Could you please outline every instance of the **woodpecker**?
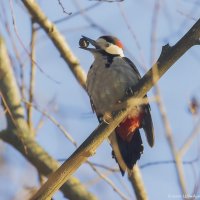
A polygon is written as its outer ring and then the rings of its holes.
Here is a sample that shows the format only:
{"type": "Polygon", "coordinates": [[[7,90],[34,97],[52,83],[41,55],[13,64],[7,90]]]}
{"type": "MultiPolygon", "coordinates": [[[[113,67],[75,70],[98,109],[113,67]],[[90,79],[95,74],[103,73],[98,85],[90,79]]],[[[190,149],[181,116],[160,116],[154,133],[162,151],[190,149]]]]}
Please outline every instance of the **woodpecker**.
{"type": "MultiPolygon", "coordinates": [[[[131,60],[124,56],[122,43],[119,39],[113,36],[102,36],[95,40],[82,36],[79,42],[79,47],[92,53],[94,57],[94,61],[89,70],[87,77],[86,87],[90,98],[92,109],[96,114],[100,123],[103,120],[107,122],[112,118],[114,113],[116,113],[116,105],[120,104],[124,97],[130,93],[132,88],[141,78],[140,74],[136,67],[131,60]],[[88,48],[90,43],[94,48],[88,48]]],[[[143,152],[143,145],[139,129],[143,127],[148,143],[152,148],[154,144],[154,130],[150,110],[150,105],[147,104],[135,106],[129,115],[123,120],[109,137],[109,139],[112,149],[112,154],[119,166],[122,175],[124,175],[126,171],[130,174],[133,167],[140,158],[140,157],[143,152]]]]}

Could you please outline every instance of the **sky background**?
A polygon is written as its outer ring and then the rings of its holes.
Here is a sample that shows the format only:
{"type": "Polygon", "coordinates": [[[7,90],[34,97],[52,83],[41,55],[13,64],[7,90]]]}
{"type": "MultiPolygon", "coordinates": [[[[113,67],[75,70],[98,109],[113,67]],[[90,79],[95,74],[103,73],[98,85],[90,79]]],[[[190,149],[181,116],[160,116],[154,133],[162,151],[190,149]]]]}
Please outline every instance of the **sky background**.
{"type": "MultiPolygon", "coordinates": [[[[92,55],[80,49],[78,42],[82,35],[95,39],[105,34],[115,35],[124,43],[126,56],[135,62],[142,76],[145,72],[144,68],[149,69],[154,61],[159,57],[162,46],[168,43],[173,46],[193,25],[200,15],[200,0],[140,0],[124,1],[120,3],[101,3],[93,9],[82,15],[73,16],[80,8],[84,8],[97,3],[96,1],[80,0],[66,0],[61,1],[67,12],[73,12],[70,16],[63,12],[57,0],[47,1],[39,0],[41,8],[51,21],[69,17],[57,25],[58,29],[62,32],[70,47],[79,60],[85,71],[87,72],[93,60],[92,55]],[[91,20],[99,27],[91,26],[91,20]],[[156,9],[154,4],[159,5],[156,9]]],[[[44,31],[40,29],[37,33],[36,60],[44,72],[43,74],[37,67],[35,96],[34,101],[40,108],[44,109],[58,120],[80,145],[98,125],[97,117],[92,113],[88,96],[82,89],[75,79],[68,67],[44,31]]],[[[188,103],[192,96],[200,98],[200,56],[199,45],[191,49],[175,63],[171,69],[162,77],[158,84],[161,92],[177,149],[181,146],[192,131],[197,121],[198,116],[194,117],[188,112],[188,103]]],[[[36,170],[20,154],[7,144],[0,142],[0,161],[2,160],[0,167],[0,199],[4,200],[19,199],[25,188],[30,188],[39,184],[36,170]]],[[[163,164],[165,165],[150,166],[141,170],[147,192],[150,199],[174,199],[173,195],[181,195],[177,180],[174,164],[163,164]]],[[[46,118],[43,125],[37,133],[37,140],[50,155],[57,159],[64,159],[69,157],[75,149],[58,128],[46,118]]],[[[148,146],[142,130],[142,136],[145,150],[138,164],[142,165],[149,162],[168,160],[173,160],[166,137],[159,111],[156,104],[151,102],[152,116],[155,129],[155,147],[151,149],[148,146]]],[[[102,199],[116,200],[121,199],[117,193],[94,173],[87,164],[83,164],[74,175],[84,183],[88,189],[102,199]]],[[[17,31],[24,45],[29,49],[31,30],[30,18],[20,0],[16,0],[12,2],[17,31]]],[[[22,58],[25,63],[26,79],[27,86],[30,76],[30,65],[27,54],[16,36],[12,22],[12,16],[9,1],[1,0],[0,17],[6,14],[12,34],[22,58]]],[[[104,164],[111,167],[118,167],[111,156],[111,148],[106,140],[97,150],[96,154],[88,160],[94,162],[104,164]]],[[[120,173],[112,173],[99,169],[115,182],[116,186],[130,199],[134,199],[134,194],[126,176],[122,178],[120,173]]],[[[191,195],[199,175],[199,161],[192,165],[184,165],[186,181],[188,191],[191,195]]],[[[1,21],[0,24],[0,33],[5,38],[9,53],[16,65],[13,68],[19,80],[19,66],[15,59],[10,39],[1,21]]],[[[188,161],[195,159],[198,155],[200,138],[198,136],[192,146],[182,160],[188,161]]],[[[34,110],[34,123],[36,126],[42,114],[34,110]]],[[[0,113],[1,129],[6,127],[4,116],[0,113]]],[[[58,192],[55,199],[63,199],[62,194],[58,192]]],[[[153,89],[148,94],[149,98],[154,96],[153,89]]]]}

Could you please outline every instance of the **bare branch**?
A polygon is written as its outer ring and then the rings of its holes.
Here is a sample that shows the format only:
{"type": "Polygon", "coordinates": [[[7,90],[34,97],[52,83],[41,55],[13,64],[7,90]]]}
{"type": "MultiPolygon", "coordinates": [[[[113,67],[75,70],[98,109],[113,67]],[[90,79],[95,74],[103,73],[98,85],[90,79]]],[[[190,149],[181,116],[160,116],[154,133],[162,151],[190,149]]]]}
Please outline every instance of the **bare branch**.
{"type": "Polygon", "coordinates": [[[24,100],[22,101],[25,102],[27,106],[35,108],[37,110],[49,119],[52,123],[56,125],[60,131],[64,134],[69,141],[76,147],[78,146],[76,142],[72,137],[65,129],[62,125],[57,122],[57,120],[46,112],[41,110],[38,106],[32,103],[28,102],[24,100]]]}
{"type": "MultiPolygon", "coordinates": [[[[100,3],[98,2],[94,4],[85,8],[80,11],[78,11],[69,16],[63,18],[53,21],[54,24],[58,24],[67,20],[71,19],[76,16],[80,15],[82,12],[86,12],[100,5],[100,3]]],[[[37,30],[39,29],[38,27],[37,30]]]]}
{"type": "MultiPolygon", "coordinates": [[[[159,161],[151,162],[140,165],[140,168],[143,169],[150,166],[164,165],[169,164],[176,164],[176,161],[174,160],[166,160],[162,161],[159,161]]],[[[185,165],[190,165],[195,163],[199,161],[200,157],[199,159],[199,155],[198,157],[192,160],[187,161],[183,161],[181,162],[185,165]]]]}
{"type": "Polygon", "coordinates": [[[145,70],[146,72],[144,53],[142,50],[140,43],[138,40],[138,39],[134,31],[131,26],[132,22],[131,20],[131,24],[130,24],[128,19],[126,15],[125,9],[123,8],[123,4],[117,4],[119,8],[119,10],[124,21],[128,30],[130,33],[132,37],[135,42],[137,48],[139,52],[140,57],[142,61],[142,66],[141,66],[144,72],[145,70]]]}
{"type": "Polygon", "coordinates": [[[178,13],[188,18],[189,19],[193,20],[194,21],[198,20],[195,18],[190,14],[184,12],[180,10],[177,10],[178,13]]]}
{"type": "Polygon", "coordinates": [[[113,172],[120,172],[119,167],[115,167],[114,169],[114,167],[112,168],[102,164],[91,162],[90,161],[91,164],[97,167],[99,167],[107,170],[113,172]]]}
{"type": "Polygon", "coordinates": [[[18,90],[16,80],[14,79],[14,75],[10,65],[10,61],[8,57],[6,49],[2,38],[0,36],[0,90],[5,101],[4,107],[7,108],[8,106],[9,110],[6,115],[8,127],[12,128],[16,128],[17,124],[21,127],[25,126],[26,128],[26,123],[24,120],[24,109],[21,107],[20,94],[18,90]]]}
{"type": "Polygon", "coordinates": [[[80,13],[83,17],[91,26],[92,27],[96,29],[101,33],[103,34],[107,34],[108,33],[107,30],[106,30],[101,26],[94,21],[90,16],[88,16],[82,7],[79,1],[75,0],[74,3],[76,7],[80,10],[80,13]]]}
{"type": "Polygon", "coordinates": [[[71,15],[73,13],[71,12],[67,12],[64,7],[62,3],[61,4],[61,0],[58,0],[58,2],[61,7],[63,11],[63,13],[68,14],[66,15],[71,15]]]}
{"type": "Polygon", "coordinates": [[[196,137],[200,134],[200,118],[197,123],[192,132],[185,141],[185,142],[179,150],[179,155],[182,157],[184,155],[191,145],[196,137]]]}
{"type": "Polygon", "coordinates": [[[25,66],[24,63],[21,58],[20,55],[19,51],[18,51],[15,39],[14,39],[11,31],[9,26],[8,19],[5,6],[4,5],[3,1],[2,0],[1,4],[3,16],[2,22],[4,25],[5,29],[6,29],[9,36],[9,38],[11,42],[13,50],[14,50],[15,56],[19,64],[20,68],[20,78],[21,80],[19,82],[20,91],[23,98],[25,98],[25,81],[24,70],[25,66]]]}
{"type": "MultiPolygon", "coordinates": [[[[176,170],[177,174],[177,177],[181,191],[183,194],[187,194],[186,188],[186,184],[184,176],[184,172],[181,160],[177,153],[174,141],[173,136],[172,130],[168,119],[163,100],[161,96],[161,94],[159,86],[156,83],[154,92],[157,97],[158,101],[157,100],[157,105],[160,112],[161,118],[162,121],[165,129],[165,132],[168,144],[169,144],[170,149],[175,161],[176,170]]],[[[159,17],[158,17],[161,6],[161,1],[156,1],[154,7],[153,15],[152,20],[151,42],[152,45],[151,46],[152,62],[154,62],[156,50],[156,30],[158,22],[159,17]]],[[[156,79],[158,75],[158,71],[156,67],[155,70],[153,72],[153,78],[156,79]]]]}
{"type": "Polygon", "coordinates": [[[109,184],[113,189],[122,199],[127,200],[128,200],[128,197],[119,190],[111,180],[94,167],[93,164],[87,161],[87,162],[90,166],[100,177],[101,178],[109,184]]]}
{"type": "Polygon", "coordinates": [[[50,38],[54,44],[57,48],[60,53],[62,58],[63,58],[70,68],[77,80],[84,89],[86,88],[86,84],[85,86],[86,80],[86,75],[84,71],[81,67],[78,61],[78,60],[72,52],[65,39],[58,30],[56,26],[47,18],[38,5],[35,1],[29,0],[22,0],[22,1],[30,13],[32,17],[36,22],[40,24],[41,27],[45,30],[47,34],[50,38]]]}
{"type": "MultiPolygon", "coordinates": [[[[35,50],[36,34],[37,32],[35,31],[34,24],[34,20],[32,20],[32,25],[31,23],[32,28],[31,45],[31,68],[30,81],[29,96],[29,100],[31,104],[33,101],[34,94],[35,82],[35,77],[36,73],[35,64],[34,59],[35,61],[35,50]]],[[[32,114],[32,107],[28,105],[27,108],[27,120],[29,127],[33,134],[32,114]]]]}

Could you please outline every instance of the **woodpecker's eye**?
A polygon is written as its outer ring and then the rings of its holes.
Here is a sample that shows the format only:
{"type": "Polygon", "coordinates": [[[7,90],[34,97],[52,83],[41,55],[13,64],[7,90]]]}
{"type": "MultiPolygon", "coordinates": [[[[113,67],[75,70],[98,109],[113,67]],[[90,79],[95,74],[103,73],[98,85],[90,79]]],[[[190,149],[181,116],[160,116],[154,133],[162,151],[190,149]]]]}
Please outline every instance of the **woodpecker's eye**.
{"type": "Polygon", "coordinates": [[[106,43],[106,45],[104,46],[109,47],[110,45],[110,43],[106,43]]]}

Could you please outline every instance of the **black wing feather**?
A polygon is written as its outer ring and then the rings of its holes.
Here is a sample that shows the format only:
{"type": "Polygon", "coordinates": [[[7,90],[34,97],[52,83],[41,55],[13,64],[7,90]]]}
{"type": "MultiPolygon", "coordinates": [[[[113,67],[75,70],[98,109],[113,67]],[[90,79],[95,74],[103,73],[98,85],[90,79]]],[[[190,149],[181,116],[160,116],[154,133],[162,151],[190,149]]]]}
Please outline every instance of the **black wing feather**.
{"type": "Polygon", "coordinates": [[[145,133],[148,143],[152,148],[154,144],[154,129],[152,120],[150,112],[150,105],[148,104],[144,106],[144,110],[145,114],[142,122],[142,128],[144,129],[145,133]]]}
{"type": "MultiPolygon", "coordinates": [[[[119,135],[120,134],[116,134],[116,136],[120,151],[124,161],[129,169],[132,169],[135,164],[136,164],[137,160],[139,160],[141,155],[143,152],[143,145],[142,140],[141,138],[139,129],[137,129],[132,136],[131,140],[130,141],[126,141],[122,139],[119,135]]],[[[122,168],[121,171],[122,172],[123,172],[122,168]]],[[[123,173],[122,174],[123,176],[123,173]]]]}
{"type": "MultiPolygon", "coordinates": [[[[145,115],[142,123],[142,128],[144,129],[148,143],[151,147],[154,145],[154,131],[153,124],[150,112],[150,105],[148,104],[144,106],[145,115]]],[[[141,76],[138,70],[134,64],[129,58],[125,57],[123,57],[123,60],[129,64],[137,75],[139,80],[140,78],[141,80],[141,76]]],[[[144,96],[147,98],[147,95],[144,96]]]]}
{"type": "Polygon", "coordinates": [[[138,70],[134,64],[129,58],[125,57],[122,58],[122,59],[131,66],[135,73],[137,74],[139,80],[140,78],[141,80],[141,76],[138,70]]]}

